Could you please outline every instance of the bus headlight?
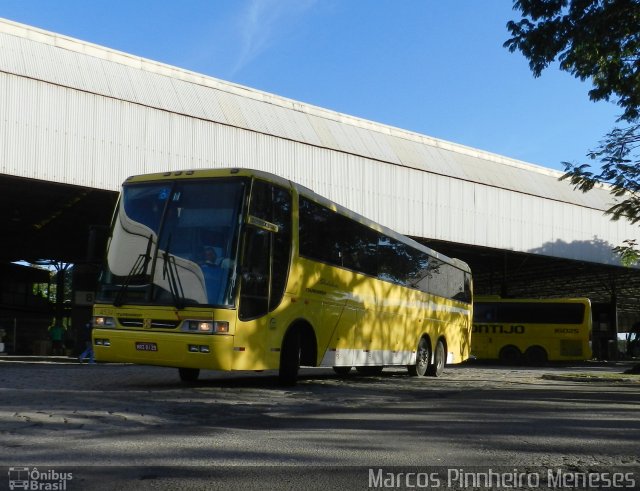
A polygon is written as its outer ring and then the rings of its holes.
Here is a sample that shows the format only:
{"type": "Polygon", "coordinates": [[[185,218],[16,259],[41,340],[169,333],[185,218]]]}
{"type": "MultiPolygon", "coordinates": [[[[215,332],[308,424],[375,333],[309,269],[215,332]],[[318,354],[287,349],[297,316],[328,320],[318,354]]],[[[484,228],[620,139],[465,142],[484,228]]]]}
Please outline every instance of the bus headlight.
{"type": "Polygon", "coordinates": [[[113,317],[101,316],[93,316],[93,327],[100,328],[115,328],[116,326],[115,320],[113,317]]]}
{"type": "Polygon", "coordinates": [[[229,323],[226,321],[214,321],[192,320],[187,320],[183,322],[181,331],[186,332],[204,334],[229,334],[229,323]]]}

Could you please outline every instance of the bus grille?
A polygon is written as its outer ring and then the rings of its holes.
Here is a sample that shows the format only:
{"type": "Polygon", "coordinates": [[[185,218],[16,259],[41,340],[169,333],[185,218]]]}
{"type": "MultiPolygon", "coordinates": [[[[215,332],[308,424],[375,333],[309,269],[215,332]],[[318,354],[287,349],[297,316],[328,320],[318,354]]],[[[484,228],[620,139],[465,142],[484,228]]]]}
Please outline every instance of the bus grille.
{"type": "Polygon", "coordinates": [[[154,320],[148,321],[145,327],[144,319],[136,318],[118,318],[118,321],[122,326],[132,328],[140,328],[147,327],[153,329],[174,329],[179,326],[180,321],[164,320],[154,320]]]}
{"type": "Polygon", "coordinates": [[[560,352],[561,356],[582,356],[583,354],[582,346],[582,342],[577,340],[560,340],[560,352]]]}

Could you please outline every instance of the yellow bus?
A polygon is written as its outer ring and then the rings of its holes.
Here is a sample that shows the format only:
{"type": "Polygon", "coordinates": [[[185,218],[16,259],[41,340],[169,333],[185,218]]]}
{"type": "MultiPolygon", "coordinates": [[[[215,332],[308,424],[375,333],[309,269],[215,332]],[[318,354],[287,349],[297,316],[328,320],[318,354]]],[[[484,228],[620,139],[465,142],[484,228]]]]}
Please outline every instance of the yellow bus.
{"type": "Polygon", "coordinates": [[[505,363],[514,364],[525,362],[529,364],[539,364],[548,361],[560,361],[583,360],[591,358],[590,340],[592,324],[591,302],[586,298],[522,299],[483,298],[478,296],[474,301],[472,355],[479,359],[497,359],[505,363]]]}
{"type": "Polygon", "coordinates": [[[197,380],[200,370],[277,370],[282,385],[295,384],[300,366],[327,366],[344,375],[354,367],[361,373],[376,373],[386,366],[406,366],[410,374],[440,376],[445,363],[460,363],[469,357],[472,313],[472,275],[466,263],[442,255],[338,205],[297,184],[266,172],[244,169],[178,171],[130,177],[124,183],[113,222],[93,315],[93,340],[96,360],[176,367],[183,381],[197,380]]]}

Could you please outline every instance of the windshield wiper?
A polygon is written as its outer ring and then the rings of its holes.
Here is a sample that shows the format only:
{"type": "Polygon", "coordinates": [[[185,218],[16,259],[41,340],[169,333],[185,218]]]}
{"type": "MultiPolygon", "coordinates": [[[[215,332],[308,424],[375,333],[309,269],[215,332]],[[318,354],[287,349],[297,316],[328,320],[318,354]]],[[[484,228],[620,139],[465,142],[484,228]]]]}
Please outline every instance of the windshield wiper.
{"type": "Polygon", "coordinates": [[[119,307],[123,305],[126,293],[133,278],[137,278],[146,276],[146,272],[151,258],[152,234],[150,234],[148,241],[146,251],[144,254],[140,254],[136,260],[117,293],[113,302],[114,306],[119,307]]]}
{"type": "Polygon", "coordinates": [[[179,275],[175,257],[170,254],[170,248],[171,236],[168,237],[166,249],[163,254],[163,279],[168,278],[169,289],[174,301],[176,308],[181,309],[185,308],[184,292],[179,275]]]}

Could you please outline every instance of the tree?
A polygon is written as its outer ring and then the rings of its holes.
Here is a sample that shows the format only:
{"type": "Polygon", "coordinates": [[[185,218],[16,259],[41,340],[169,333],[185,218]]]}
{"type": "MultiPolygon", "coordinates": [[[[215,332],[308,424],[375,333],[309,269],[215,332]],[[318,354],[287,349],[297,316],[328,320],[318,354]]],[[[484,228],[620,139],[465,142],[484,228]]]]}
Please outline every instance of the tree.
{"type": "Polygon", "coordinates": [[[636,121],[640,113],[640,2],[636,0],[514,0],[514,10],[520,10],[523,16],[522,20],[508,22],[507,27],[512,36],[503,44],[512,52],[519,50],[529,61],[529,65],[536,78],[553,62],[557,60],[561,69],[584,81],[590,79],[594,86],[589,92],[590,98],[595,101],[613,99],[624,111],[620,119],[630,122],[636,121]]]}
{"type": "MultiPolygon", "coordinates": [[[[616,127],[586,156],[592,161],[597,162],[599,170],[591,171],[591,164],[563,162],[565,173],[560,179],[568,179],[576,189],[587,192],[600,183],[610,184],[611,193],[617,198],[615,204],[605,212],[615,221],[622,217],[634,223],[640,222],[640,0],[514,0],[514,9],[521,12],[522,20],[508,22],[507,27],[512,36],[503,44],[512,52],[518,50],[528,59],[530,68],[537,78],[552,62],[559,61],[559,67],[583,81],[590,80],[593,86],[588,95],[594,101],[605,100],[615,102],[623,111],[617,122],[625,125],[616,127]]],[[[629,240],[613,250],[619,253],[624,264],[630,265],[640,261],[640,253],[634,240],[629,240]]]]}

